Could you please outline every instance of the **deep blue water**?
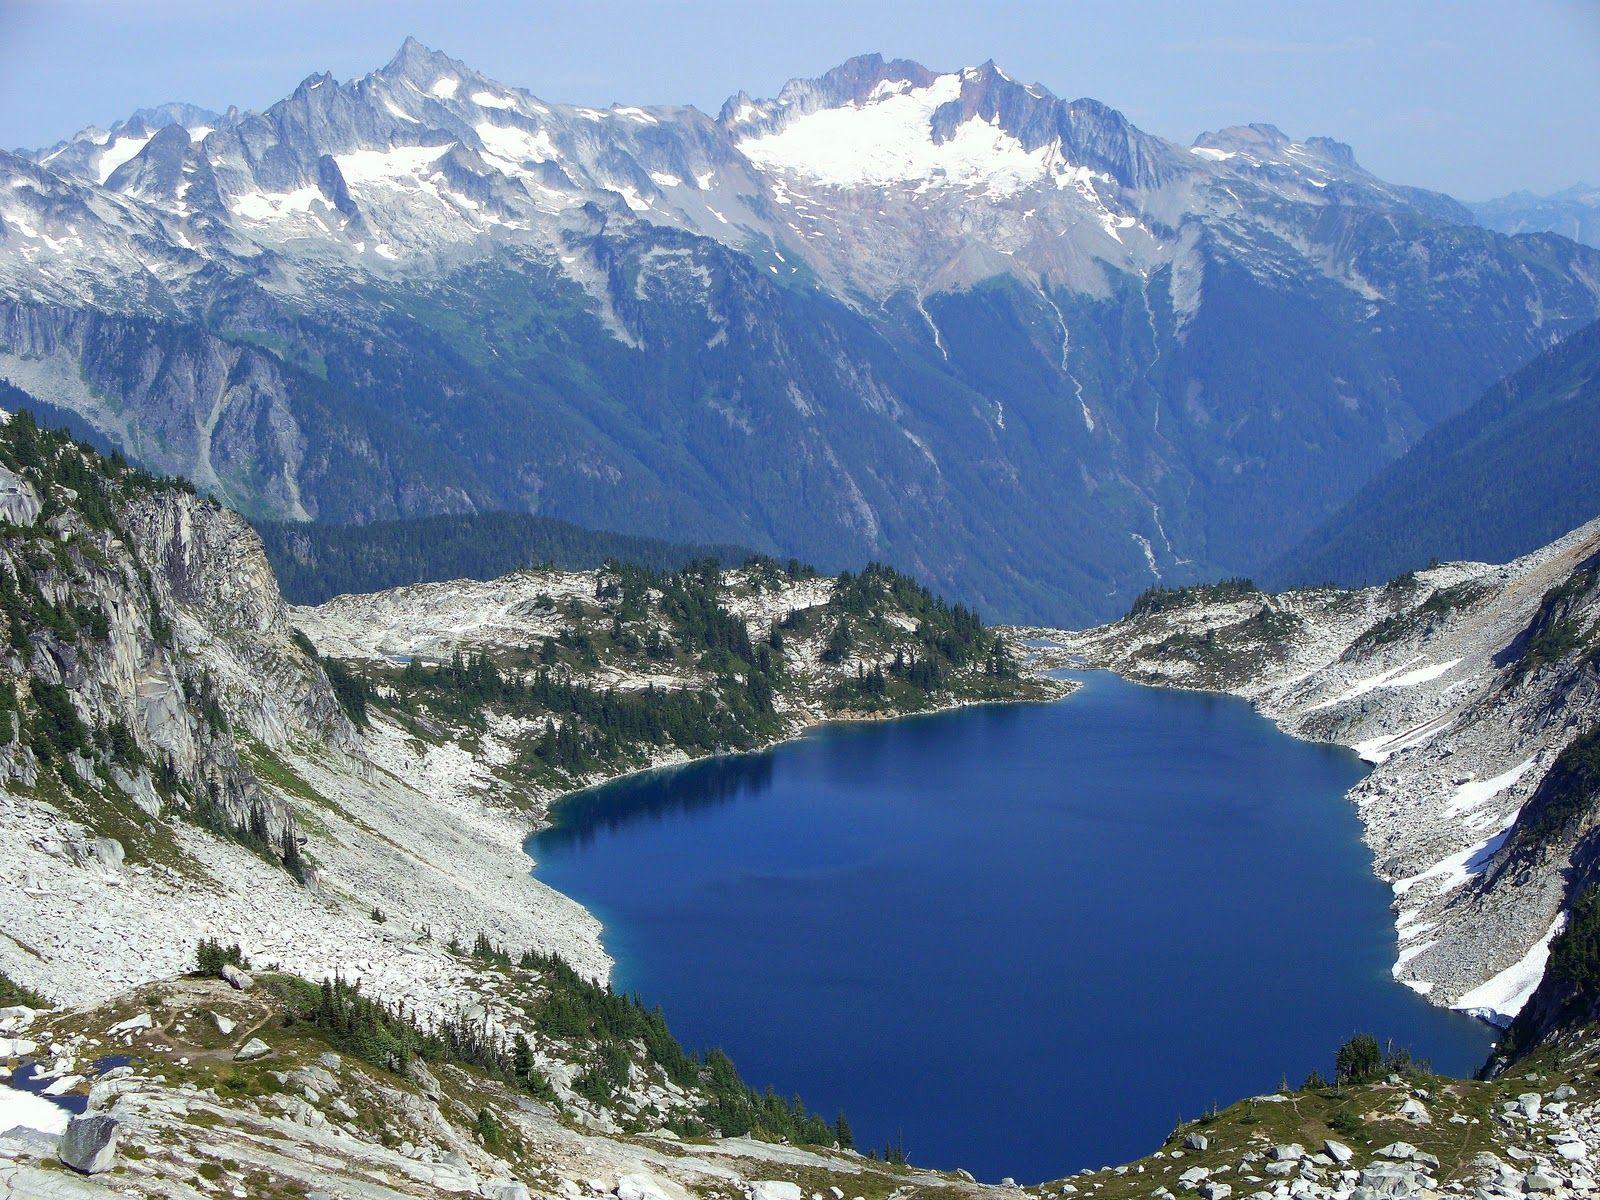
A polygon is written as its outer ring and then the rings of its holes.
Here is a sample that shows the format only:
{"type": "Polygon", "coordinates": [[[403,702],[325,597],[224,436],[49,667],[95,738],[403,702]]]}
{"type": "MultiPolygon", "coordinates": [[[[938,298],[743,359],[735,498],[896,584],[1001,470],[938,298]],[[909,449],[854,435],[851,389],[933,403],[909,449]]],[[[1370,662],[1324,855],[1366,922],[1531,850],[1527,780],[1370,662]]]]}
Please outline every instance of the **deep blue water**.
{"type": "Polygon", "coordinates": [[[827,1116],[844,1106],[863,1147],[901,1135],[913,1162],[1034,1181],[1147,1153],[1183,1118],[1330,1067],[1334,1048],[1356,1029],[1394,1038],[1444,1071],[1467,1074],[1487,1056],[1491,1031],[1473,1020],[1437,1010],[1389,978],[1394,951],[1386,888],[1375,879],[1345,792],[1364,771],[1351,753],[1289,739],[1238,699],[1138,687],[1103,673],[1085,673],[1083,690],[1061,703],[983,707],[889,723],[831,726],[773,750],[636,776],[577,796],[530,846],[540,878],[584,903],[604,922],[618,987],[660,1004],[686,1046],[724,1046],[749,1081],[798,1095],[827,1116]]]}

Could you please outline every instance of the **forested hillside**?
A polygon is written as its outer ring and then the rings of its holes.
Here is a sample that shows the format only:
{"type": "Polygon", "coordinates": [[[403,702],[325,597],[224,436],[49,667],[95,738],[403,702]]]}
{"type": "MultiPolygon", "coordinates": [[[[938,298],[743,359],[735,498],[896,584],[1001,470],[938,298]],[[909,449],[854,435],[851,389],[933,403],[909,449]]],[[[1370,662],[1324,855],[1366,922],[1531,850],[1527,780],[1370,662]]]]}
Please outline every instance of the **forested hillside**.
{"type": "Polygon", "coordinates": [[[1380,582],[1436,560],[1505,561],[1545,544],[1600,513],[1600,473],[1595,466],[1595,448],[1600,445],[1600,323],[1577,332],[1494,387],[1465,412],[1434,429],[1320,529],[1265,573],[1277,587],[1333,581],[1347,587],[1380,582]]]}
{"type": "Polygon", "coordinates": [[[564,521],[525,513],[491,512],[384,521],[361,525],[258,521],[257,527],[286,599],[295,604],[319,604],[333,596],[448,579],[491,579],[525,567],[548,564],[565,570],[590,570],[612,560],[658,571],[676,570],[693,561],[712,558],[729,565],[745,561],[754,552],[735,545],[673,543],[651,538],[586,529],[564,521]]]}

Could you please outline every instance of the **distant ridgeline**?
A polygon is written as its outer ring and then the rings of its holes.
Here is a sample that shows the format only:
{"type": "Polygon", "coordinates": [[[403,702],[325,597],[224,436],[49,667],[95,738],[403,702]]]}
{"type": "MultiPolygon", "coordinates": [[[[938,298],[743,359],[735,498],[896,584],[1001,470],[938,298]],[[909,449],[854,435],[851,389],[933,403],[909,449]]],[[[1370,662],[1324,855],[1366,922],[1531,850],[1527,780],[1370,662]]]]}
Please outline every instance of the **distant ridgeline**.
{"type": "Polygon", "coordinates": [[[589,570],[613,560],[657,571],[675,571],[694,561],[712,558],[729,567],[754,557],[753,550],[729,544],[691,544],[589,529],[548,517],[516,512],[487,512],[384,521],[361,525],[258,521],[257,527],[286,599],[293,604],[319,604],[336,595],[377,591],[410,584],[465,578],[488,580],[525,567],[548,564],[567,570],[589,570]]]}

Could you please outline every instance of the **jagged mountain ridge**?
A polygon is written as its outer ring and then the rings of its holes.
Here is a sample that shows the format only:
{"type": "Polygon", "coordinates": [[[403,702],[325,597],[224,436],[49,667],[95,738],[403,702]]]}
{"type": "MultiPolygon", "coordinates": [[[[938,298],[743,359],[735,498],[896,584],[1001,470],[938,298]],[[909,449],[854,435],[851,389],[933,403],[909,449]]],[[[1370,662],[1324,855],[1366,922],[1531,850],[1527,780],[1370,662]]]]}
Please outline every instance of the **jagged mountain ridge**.
{"type": "Polygon", "coordinates": [[[0,157],[0,374],[46,403],[75,412],[147,463],[184,473],[248,512],[343,521],[508,507],[654,536],[734,541],[839,567],[881,556],[1004,615],[1103,616],[1151,581],[1247,568],[1289,545],[1423,430],[1565,330],[1600,312],[1600,255],[1553,238],[1505,238],[1479,230],[1453,200],[1376,180],[1330,139],[1295,142],[1268,126],[1223,130],[1184,148],[1139,131],[1112,109],[1014,81],[993,64],[950,73],[867,55],[764,101],[736,95],[715,118],[692,108],[552,105],[409,41],[389,65],[348,84],[317,74],[269,110],[156,128],[145,118],[26,157],[0,157]]]}

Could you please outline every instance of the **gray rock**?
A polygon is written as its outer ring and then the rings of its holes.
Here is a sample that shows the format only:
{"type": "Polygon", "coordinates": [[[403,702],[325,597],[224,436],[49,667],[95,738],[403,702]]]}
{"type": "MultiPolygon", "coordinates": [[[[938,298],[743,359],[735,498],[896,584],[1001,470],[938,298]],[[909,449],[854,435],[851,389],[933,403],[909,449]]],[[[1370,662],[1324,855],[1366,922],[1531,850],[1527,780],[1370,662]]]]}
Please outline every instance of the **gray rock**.
{"type": "Polygon", "coordinates": [[[122,1127],[116,1118],[104,1115],[74,1117],[69,1123],[57,1146],[57,1157],[67,1166],[84,1174],[97,1174],[110,1170],[115,1163],[117,1146],[122,1127]]]}
{"type": "Polygon", "coordinates": [[[1304,1147],[1296,1143],[1279,1144],[1272,1147],[1269,1156],[1275,1161],[1297,1161],[1307,1156],[1304,1147]]]}
{"type": "Polygon", "coordinates": [[[231,963],[225,963],[221,969],[221,977],[236,990],[247,991],[253,987],[253,979],[246,973],[231,963]]]}
{"type": "Polygon", "coordinates": [[[1374,1162],[1365,1167],[1360,1174],[1358,1194],[1363,1189],[1372,1195],[1386,1197],[1408,1196],[1420,1189],[1417,1174],[1410,1166],[1392,1162],[1374,1162]]]}
{"type": "Polygon", "coordinates": [[[227,1017],[212,1011],[210,1015],[215,1026],[219,1033],[225,1036],[231,1035],[236,1027],[236,1022],[227,1017]]]}
{"type": "Polygon", "coordinates": [[[1199,1190],[1201,1195],[1207,1200],[1225,1200],[1232,1195],[1233,1190],[1230,1185],[1214,1181],[1207,1181],[1199,1190]]]}
{"type": "Polygon", "coordinates": [[[482,1185],[482,1194],[489,1200],[531,1200],[530,1193],[526,1185],[518,1181],[506,1180],[495,1180],[482,1185]]]}
{"type": "Polygon", "coordinates": [[[1541,1097],[1536,1091],[1520,1094],[1516,1099],[1516,1105],[1523,1115],[1530,1120],[1536,1118],[1540,1110],[1541,1104],[1541,1097]]]}
{"type": "Polygon", "coordinates": [[[1554,1101],[1566,1101],[1571,1099],[1576,1095],[1576,1091],[1568,1084],[1561,1084],[1550,1095],[1550,1099],[1554,1101]]]}
{"type": "Polygon", "coordinates": [[[235,1059],[241,1061],[249,1061],[263,1057],[271,1052],[271,1047],[259,1038],[252,1037],[233,1054],[235,1059]]]}
{"type": "Polygon", "coordinates": [[[1398,1160],[1410,1160],[1417,1154],[1417,1148],[1408,1142],[1398,1141],[1389,1144],[1377,1150],[1376,1154],[1381,1157],[1398,1160]]]}
{"type": "Polygon", "coordinates": [[[1403,1118],[1419,1124],[1425,1124],[1430,1122],[1431,1118],[1426,1108],[1421,1101],[1414,1098],[1409,1098],[1400,1106],[1399,1115],[1403,1118]]]}
{"type": "Polygon", "coordinates": [[[1561,1178],[1550,1170],[1542,1166],[1536,1166],[1533,1170],[1529,1171],[1523,1181],[1524,1186],[1528,1192],[1544,1192],[1553,1191],[1561,1187],[1563,1182],[1561,1178]]]}
{"type": "Polygon", "coordinates": [[[1190,1133],[1184,1139],[1183,1145],[1187,1150],[1198,1151],[1205,1151],[1209,1146],[1208,1140],[1204,1135],[1197,1133],[1190,1133]]]}
{"type": "Polygon", "coordinates": [[[1211,1172],[1206,1168],[1197,1166],[1188,1169],[1180,1174],[1177,1181],[1180,1187],[1190,1190],[1194,1190],[1209,1177],[1211,1172]]]}

